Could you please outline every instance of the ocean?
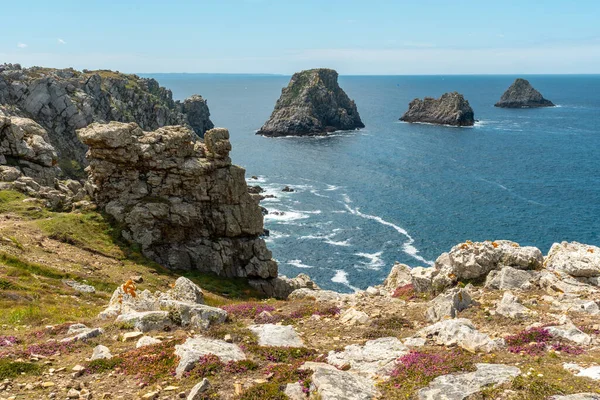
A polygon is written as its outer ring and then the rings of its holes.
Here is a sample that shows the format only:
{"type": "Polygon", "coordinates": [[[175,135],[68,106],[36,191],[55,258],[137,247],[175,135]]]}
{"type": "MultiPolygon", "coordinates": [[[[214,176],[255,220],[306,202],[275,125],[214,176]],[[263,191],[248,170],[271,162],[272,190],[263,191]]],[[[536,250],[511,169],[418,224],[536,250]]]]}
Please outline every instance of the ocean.
{"type": "Polygon", "coordinates": [[[576,76],[523,76],[547,98],[557,104],[555,108],[510,110],[492,107],[517,76],[340,76],[340,85],[355,102],[366,128],[358,131],[338,132],[327,137],[297,138],[265,138],[254,134],[267,119],[290,76],[187,74],[149,74],[171,90],[177,100],[198,93],[207,99],[214,125],[228,128],[231,135],[233,162],[245,168],[249,184],[257,184],[276,197],[261,203],[271,212],[265,218],[265,226],[271,234],[267,242],[279,264],[280,274],[292,276],[305,272],[323,288],[348,292],[381,283],[396,260],[412,267],[431,265],[439,255],[460,242],[505,239],[539,247],[545,254],[553,243],[566,240],[600,245],[600,75],[576,76]],[[457,91],[465,95],[475,112],[476,127],[464,128],[402,123],[398,120],[412,99],[425,96],[438,97],[446,91],[457,91]],[[290,194],[280,191],[286,185],[296,190],[290,194]]]}

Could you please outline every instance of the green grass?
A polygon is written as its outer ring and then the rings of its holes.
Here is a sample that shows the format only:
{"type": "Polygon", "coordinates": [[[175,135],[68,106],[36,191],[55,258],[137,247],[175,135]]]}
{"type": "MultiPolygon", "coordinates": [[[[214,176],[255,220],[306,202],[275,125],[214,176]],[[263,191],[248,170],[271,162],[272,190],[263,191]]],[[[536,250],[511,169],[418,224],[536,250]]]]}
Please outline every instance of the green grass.
{"type": "Polygon", "coordinates": [[[62,273],[50,268],[43,266],[39,264],[29,262],[8,254],[0,252],[0,263],[5,265],[25,272],[31,274],[53,279],[63,279],[73,277],[68,274],[62,273]]]}
{"type": "Polygon", "coordinates": [[[53,213],[52,218],[42,219],[37,221],[37,225],[52,239],[67,243],[86,250],[113,258],[123,258],[123,253],[114,241],[114,229],[100,214],[92,212],[90,213],[53,213]]]}
{"type": "Polygon", "coordinates": [[[24,202],[24,200],[28,198],[24,195],[15,191],[4,190],[0,192],[0,214],[7,214],[12,213],[28,219],[37,219],[42,218],[48,215],[48,211],[45,210],[39,201],[24,202]]]}
{"type": "Polygon", "coordinates": [[[13,362],[7,359],[0,359],[0,380],[11,378],[24,374],[39,374],[40,370],[40,366],[31,363],[23,362],[13,362]]]}

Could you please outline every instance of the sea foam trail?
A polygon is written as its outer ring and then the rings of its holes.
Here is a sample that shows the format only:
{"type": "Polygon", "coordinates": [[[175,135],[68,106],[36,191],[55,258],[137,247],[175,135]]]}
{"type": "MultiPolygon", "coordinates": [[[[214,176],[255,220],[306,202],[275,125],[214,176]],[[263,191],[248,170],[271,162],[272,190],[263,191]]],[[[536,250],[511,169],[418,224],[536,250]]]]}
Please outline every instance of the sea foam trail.
{"type": "Polygon", "coordinates": [[[336,272],[334,276],[331,280],[332,282],[339,283],[348,287],[356,292],[357,292],[361,289],[359,289],[351,285],[348,280],[348,273],[342,270],[336,270],[336,272]]]}
{"type": "Polygon", "coordinates": [[[413,245],[415,240],[410,236],[406,230],[392,223],[385,220],[378,216],[371,215],[360,212],[359,208],[352,208],[348,203],[349,198],[345,195],[346,204],[344,204],[347,210],[352,214],[366,219],[373,220],[383,225],[388,226],[392,228],[405,237],[409,240],[403,244],[403,251],[410,256],[419,261],[432,266],[435,264],[431,261],[427,260],[418,254],[420,252],[413,245]]]}
{"type": "MultiPolygon", "coordinates": [[[[299,237],[298,239],[303,240],[320,240],[327,244],[333,245],[334,246],[338,246],[347,247],[351,246],[349,239],[342,241],[336,241],[332,239],[337,235],[337,232],[327,235],[317,236],[319,235],[308,235],[299,237]]],[[[339,231],[339,229],[336,229],[333,231],[339,231]]]]}
{"type": "Polygon", "coordinates": [[[289,260],[291,261],[287,261],[287,264],[294,266],[298,268],[307,269],[311,269],[315,267],[313,266],[307,265],[302,263],[302,260],[289,260]]]}
{"type": "Polygon", "coordinates": [[[385,262],[381,258],[383,251],[382,251],[371,254],[369,253],[355,253],[355,255],[364,258],[368,260],[367,262],[360,262],[361,265],[357,267],[366,267],[367,269],[378,270],[382,267],[385,266],[385,262]]]}

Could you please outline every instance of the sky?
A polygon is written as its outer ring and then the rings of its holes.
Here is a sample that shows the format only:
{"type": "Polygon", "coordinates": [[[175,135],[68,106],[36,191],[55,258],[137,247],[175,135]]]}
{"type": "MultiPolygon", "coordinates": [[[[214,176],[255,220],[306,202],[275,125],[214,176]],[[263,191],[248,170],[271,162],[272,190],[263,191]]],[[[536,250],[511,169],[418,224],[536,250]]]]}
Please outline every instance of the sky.
{"type": "Polygon", "coordinates": [[[195,73],[263,73],[288,74],[308,68],[330,67],[345,75],[462,74],[567,74],[600,73],[600,0],[491,1],[487,0],[220,0],[102,0],[22,0],[2,3],[2,33],[0,37],[0,62],[20,63],[24,66],[71,67],[78,69],[110,69],[131,73],[183,72],[195,73]]]}

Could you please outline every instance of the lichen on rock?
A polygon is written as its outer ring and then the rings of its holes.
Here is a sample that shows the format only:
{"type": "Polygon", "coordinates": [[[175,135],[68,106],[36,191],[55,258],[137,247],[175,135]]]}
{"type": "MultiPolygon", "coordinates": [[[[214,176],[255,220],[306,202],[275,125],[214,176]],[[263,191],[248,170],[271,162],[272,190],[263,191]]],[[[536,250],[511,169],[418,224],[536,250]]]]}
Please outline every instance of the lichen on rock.
{"type": "Polygon", "coordinates": [[[97,204],[123,226],[123,237],[140,245],[145,255],[169,268],[188,270],[194,269],[229,277],[273,278],[277,276],[277,266],[263,240],[259,237],[263,232],[263,217],[258,204],[248,193],[243,169],[231,164],[229,134],[226,129],[214,129],[206,133],[204,143],[194,140],[194,132],[183,126],[164,127],[152,132],[144,132],[137,124],[112,122],[108,124],[95,123],[77,132],[80,138],[89,148],[89,180],[93,197],[97,204]]]}
{"type": "Polygon", "coordinates": [[[340,87],[338,83],[338,73],[330,69],[311,69],[294,74],[288,86],[283,89],[280,97],[270,118],[256,134],[267,136],[310,136],[321,135],[340,130],[354,130],[364,127],[355,104],[340,87]]]}

